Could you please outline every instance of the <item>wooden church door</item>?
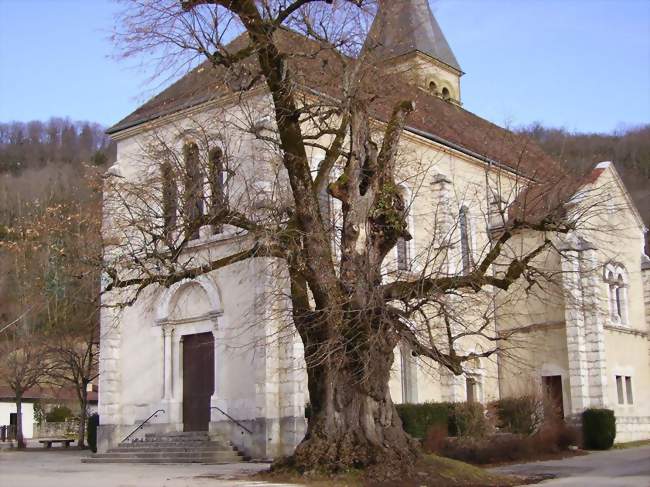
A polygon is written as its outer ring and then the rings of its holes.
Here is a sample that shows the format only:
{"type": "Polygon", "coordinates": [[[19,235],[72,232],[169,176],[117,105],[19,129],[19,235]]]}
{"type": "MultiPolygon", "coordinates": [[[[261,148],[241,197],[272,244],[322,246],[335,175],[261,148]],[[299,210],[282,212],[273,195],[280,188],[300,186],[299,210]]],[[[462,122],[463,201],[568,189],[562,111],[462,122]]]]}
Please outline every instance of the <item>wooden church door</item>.
{"type": "Polygon", "coordinates": [[[210,399],[214,392],[214,338],[211,332],[183,336],[183,415],[184,431],[208,431],[210,419],[210,399]]]}

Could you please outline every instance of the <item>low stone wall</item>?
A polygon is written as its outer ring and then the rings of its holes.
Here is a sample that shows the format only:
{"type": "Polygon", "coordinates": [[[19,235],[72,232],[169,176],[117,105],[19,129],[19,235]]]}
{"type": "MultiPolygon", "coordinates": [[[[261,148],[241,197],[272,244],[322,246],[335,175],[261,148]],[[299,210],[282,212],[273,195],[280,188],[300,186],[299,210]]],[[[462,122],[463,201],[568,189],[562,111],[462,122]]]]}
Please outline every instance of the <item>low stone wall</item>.
{"type": "Polygon", "coordinates": [[[617,432],[615,442],[620,443],[650,439],[650,416],[616,416],[616,424],[617,432]]]}
{"type": "Polygon", "coordinates": [[[70,420],[63,422],[44,422],[40,424],[35,423],[33,429],[34,433],[33,438],[47,438],[71,436],[76,436],[79,425],[79,420],[70,420]]]}

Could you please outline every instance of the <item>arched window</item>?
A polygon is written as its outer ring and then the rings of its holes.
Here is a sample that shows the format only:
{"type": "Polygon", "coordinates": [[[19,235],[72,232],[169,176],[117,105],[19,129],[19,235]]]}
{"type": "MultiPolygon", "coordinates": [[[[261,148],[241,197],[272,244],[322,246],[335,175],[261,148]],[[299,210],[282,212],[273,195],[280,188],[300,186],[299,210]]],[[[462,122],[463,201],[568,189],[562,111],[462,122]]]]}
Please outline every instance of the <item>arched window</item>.
{"type": "Polygon", "coordinates": [[[332,215],[332,208],[330,196],[327,187],[327,185],[323,185],[318,194],[318,202],[322,220],[325,227],[327,231],[331,231],[333,226],[332,215]]]}
{"type": "Polygon", "coordinates": [[[473,377],[466,377],[466,401],[471,403],[477,402],[478,390],[477,392],[478,387],[477,380],[473,377]]]}
{"type": "Polygon", "coordinates": [[[433,94],[437,94],[438,88],[436,83],[434,82],[436,81],[430,81],[429,84],[428,88],[431,93],[433,94]]]}
{"type": "Polygon", "coordinates": [[[465,370],[466,402],[482,402],[483,398],[483,381],[482,379],[483,369],[480,357],[475,357],[470,360],[468,360],[465,366],[465,370]]]}
{"type": "MultiPolygon", "coordinates": [[[[412,241],[410,242],[401,236],[396,243],[397,265],[398,270],[403,271],[409,270],[411,258],[411,247],[412,241]]],[[[403,187],[398,188],[402,199],[402,203],[406,209],[405,220],[406,232],[409,232],[409,226],[408,202],[409,194],[407,189],[403,187]]]]}
{"type": "Polygon", "coordinates": [[[407,345],[403,344],[400,348],[400,375],[402,390],[402,403],[413,403],[417,402],[417,366],[415,360],[415,356],[412,351],[407,345]]]}
{"type": "Polygon", "coordinates": [[[169,240],[177,223],[178,201],[178,191],[176,179],[171,163],[164,161],[161,166],[162,201],[163,219],[163,229],[165,238],[169,240]]]}
{"type": "Polygon", "coordinates": [[[604,279],[608,287],[608,298],[610,313],[610,319],[615,324],[627,324],[627,274],[625,269],[622,265],[610,263],[605,266],[604,279]]]}
{"type": "Polygon", "coordinates": [[[185,168],[184,202],[185,232],[186,238],[191,239],[199,238],[199,230],[203,222],[203,216],[204,212],[203,203],[204,196],[203,187],[203,179],[200,164],[200,155],[198,145],[193,142],[187,142],[183,148],[185,168]]]}
{"type": "Polygon", "coordinates": [[[447,87],[443,87],[442,91],[442,95],[443,99],[448,100],[450,99],[450,92],[448,88],[447,87]]]}
{"type": "Polygon", "coordinates": [[[409,253],[408,242],[402,237],[400,237],[397,242],[396,246],[397,258],[397,264],[398,270],[408,270],[409,264],[409,253]]]}
{"type": "Polygon", "coordinates": [[[459,212],[459,218],[460,240],[463,274],[466,275],[471,271],[472,264],[470,227],[467,207],[463,206],[459,212]]]}
{"type": "Polygon", "coordinates": [[[223,210],[226,204],[225,185],[225,171],[223,151],[218,146],[209,151],[208,172],[208,182],[210,190],[210,203],[209,214],[211,218],[216,217],[219,212],[223,210]]]}

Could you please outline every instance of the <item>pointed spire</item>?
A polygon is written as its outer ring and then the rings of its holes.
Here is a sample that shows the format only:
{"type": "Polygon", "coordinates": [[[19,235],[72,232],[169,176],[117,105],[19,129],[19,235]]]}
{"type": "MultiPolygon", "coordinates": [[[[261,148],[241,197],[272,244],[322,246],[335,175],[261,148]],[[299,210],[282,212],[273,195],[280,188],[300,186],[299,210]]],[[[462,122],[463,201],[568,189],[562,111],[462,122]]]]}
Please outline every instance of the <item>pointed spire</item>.
{"type": "Polygon", "coordinates": [[[462,73],[460,66],[430,8],[428,0],[379,0],[379,10],[368,35],[366,46],[372,48],[378,57],[390,58],[417,51],[421,52],[445,64],[462,73]]]}

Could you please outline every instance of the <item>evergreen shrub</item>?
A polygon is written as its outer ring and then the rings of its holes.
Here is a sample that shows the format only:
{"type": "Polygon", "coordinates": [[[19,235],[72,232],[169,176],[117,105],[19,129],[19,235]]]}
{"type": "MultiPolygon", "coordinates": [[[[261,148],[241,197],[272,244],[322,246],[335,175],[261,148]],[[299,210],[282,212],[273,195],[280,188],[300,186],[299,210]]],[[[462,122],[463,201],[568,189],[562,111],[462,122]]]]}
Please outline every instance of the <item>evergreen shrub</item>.
{"type": "Polygon", "coordinates": [[[616,418],[613,410],[607,409],[591,408],[585,410],[582,414],[583,439],[585,448],[589,449],[604,450],[611,448],[614,442],[616,434],[616,418]]]}

